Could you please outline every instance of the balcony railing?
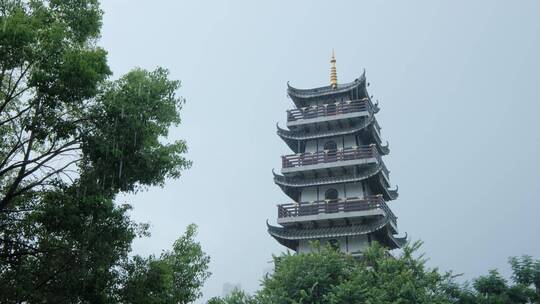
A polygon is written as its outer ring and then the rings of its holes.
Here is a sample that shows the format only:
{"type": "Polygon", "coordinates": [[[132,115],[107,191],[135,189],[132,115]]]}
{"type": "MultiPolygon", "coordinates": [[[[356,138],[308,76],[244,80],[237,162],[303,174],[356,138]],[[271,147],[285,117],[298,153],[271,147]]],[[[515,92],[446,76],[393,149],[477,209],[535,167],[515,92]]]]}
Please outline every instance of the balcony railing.
{"type": "Polygon", "coordinates": [[[350,198],[339,200],[328,200],[311,202],[293,203],[278,205],[278,218],[290,218],[302,216],[306,216],[324,214],[329,214],[341,212],[345,212],[364,211],[378,209],[382,209],[395,225],[397,219],[384,200],[381,196],[369,196],[363,199],[357,198],[350,198]]]}
{"type": "Polygon", "coordinates": [[[321,151],[310,153],[304,153],[282,156],[282,168],[290,168],[325,163],[329,163],[347,160],[374,158],[380,159],[380,156],[374,144],[355,148],[348,148],[340,150],[321,151]]]}
{"type": "Polygon", "coordinates": [[[367,111],[370,109],[371,105],[368,99],[366,97],[365,99],[352,101],[348,103],[345,102],[333,104],[320,105],[311,107],[288,110],[287,113],[287,121],[290,122],[299,120],[304,119],[310,119],[320,117],[332,116],[342,114],[352,113],[356,112],[367,111]]]}

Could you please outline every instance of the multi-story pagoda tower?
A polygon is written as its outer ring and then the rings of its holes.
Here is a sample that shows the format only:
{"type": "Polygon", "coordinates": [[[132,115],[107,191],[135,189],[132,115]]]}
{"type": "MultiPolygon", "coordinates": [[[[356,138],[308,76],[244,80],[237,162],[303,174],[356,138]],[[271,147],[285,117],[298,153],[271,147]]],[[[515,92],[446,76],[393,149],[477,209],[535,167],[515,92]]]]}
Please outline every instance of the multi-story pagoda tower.
{"type": "Polygon", "coordinates": [[[388,144],[382,145],[380,127],[374,115],[379,111],[377,103],[373,103],[367,91],[365,71],[360,78],[346,84],[338,84],[335,57],[332,53],[330,80],[330,85],[312,89],[298,89],[288,85],[288,94],[296,108],[287,111],[287,129],[277,128],[277,133],[295,154],[282,156],[281,175],[274,173],[274,181],[294,202],[278,205],[278,226],[268,225],[268,232],[281,244],[298,252],[307,252],[311,250],[311,241],[317,240],[323,243],[328,242],[342,251],[357,256],[374,240],[391,249],[400,248],[405,242],[406,237],[398,238],[397,219],[386,203],[397,198],[399,192],[390,188],[389,173],[381,157],[389,153],[388,144]]]}

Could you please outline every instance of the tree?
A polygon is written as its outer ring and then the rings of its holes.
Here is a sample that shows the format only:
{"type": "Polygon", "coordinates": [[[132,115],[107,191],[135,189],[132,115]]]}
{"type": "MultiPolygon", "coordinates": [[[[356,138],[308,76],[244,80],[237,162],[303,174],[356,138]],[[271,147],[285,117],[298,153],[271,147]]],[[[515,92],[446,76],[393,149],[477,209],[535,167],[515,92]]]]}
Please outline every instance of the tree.
{"type": "Polygon", "coordinates": [[[190,225],[183,236],[174,243],[172,251],[163,252],[159,258],[152,256],[145,258],[137,256],[127,265],[122,293],[122,303],[190,303],[201,297],[200,288],[209,275],[208,269],[209,257],[203,252],[199,243],[195,242],[196,226],[190,225]]]}
{"type": "Polygon", "coordinates": [[[296,256],[283,256],[276,259],[276,273],[263,281],[263,288],[257,295],[262,303],[276,303],[275,299],[280,299],[280,303],[451,303],[450,296],[446,293],[445,289],[451,278],[450,274],[441,275],[436,269],[426,269],[424,260],[413,256],[419,247],[420,243],[405,247],[402,254],[397,257],[393,257],[381,246],[376,243],[367,250],[359,261],[355,261],[351,257],[338,252],[330,247],[326,247],[316,253],[300,254],[296,256]],[[298,277],[298,273],[304,274],[298,277]]]}
{"type": "Polygon", "coordinates": [[[0,59],[0,132],[2,139],[0,150],[0,211],[15,211],[17,198],[33,190],[54,187],[55,182],[64,174],[70,175],[68,169],[80,160],[76,153],[81,147],[81,142],[90,132],[87,125],[89,110],[94,104],[93,100],[98,93],[100,85],[111,73],[106,63],[106,52],[92,43],[99,34],[101,13],[96,1],[69,1],[23,1],[10,0],[1,2],[0,6],[2,27],[0,33],[1,54],[0,59]],[[69,159],[74,154],[76,159],[69,159]]]}
{"type": "MultiPolygon", "coordinates": [[[[42,269],[53,273],[39,274],[45,281],[34,279],[31,270],[25,280],[36,283],[31,289],[22,287],[21,291],[38,290],[54,283],[47,278],[52,277],[59,278],[56,272],[70,264],[84,265],[91,268],[80,272],[81,280],[73,280],[75,267],[65,268],[67,284],[59,281],[57,285],[65,287],[79,282],[79,286],[72,288],[81,292],[89,282],[86,272],[103,269],[111,269],[127,255],[132,241],[140,227],[129,220],[126,214],[128,207],[114,205],[115,195],[121,191],[134,191],[142,185],[161,185],[167,176],[176,177],[190,164],[180,155],[185,151],[185,143],[162,144],[159,139],[166,134],[168,126],[179,118],[176,105],[181,101],[172,98],[178,83],[166,80],[166,70],[159,69],[153,72],[135,70],[117,81],[108,84],[102,96],[96,97],[96,105],[92,110],[100,119],[81,145],[77,172],[78,176],[67,179],[55,179],[47,182],[47,187],[31,189],[17,196],[11,201],[10,210],[6,209],[1,213],[1,258],[6,267],[0,274],[0,278],[19,285],[20,281],[9,280],[9,275],[22,265],[32,270],[42,269]],[[86,263],[79,264],[78,260],[69,257],[79,251],[91,260],[86,263]],[[35,267],[42,261],[57,261],[56,267],[35,267]],[[87,245],[103,244],[105,250],[90,251],[87,245]],[[118,231],[108,240],[102,236],[110,234],[101,230],[110,225],[108,231],[118,231]],[[149,90],[146,96],[132,95],[140,89],[149,90]],[[110,217],[123,219],[114,222],[110,217]],[[98,209],[103,212],[96,216],[98,209]]],[[[112,280],[98,281],[92,283],[93,292],[100,290],[100,284],[115,285],[112,280]]],[[[59,295],[53,288],[50,293],[53,297],[59,295]]],[[[11,284],[7,283],[0,288],[10,288],[11,284]]]]}
{"type": "Polygon", "coordinates": [[[375,243],[365,251],[362,258],[358,260],[329,246],[319,247],[317,251],[309,253],[289,254],[274,257],[275,273],[263,279],[261,289],[252,297],[242,292],[236,292],[225,298],[212,298],[209,304],[293,303],[316,304],[375,303],[379,304],[392,303],[458,303],[461,290],[459,286],[453,282],[453,277],[451,273],[442,274],[436,269],[430,269],[425,266],[425,260],[421,257],[414,257],[421,243],[417,242],[404,248],[403,253],[396,257],[390,255],[386,249],[375,243]]]}
{"type": "Polygon", "coordinates": [[[520,257],[510,257],[509,262],[513,272],[512,279],[515,283],[525,287],[530,288],[530,297],[531,301],[540,302],[540,260],[533,260],[532,256],[524,255],[520,257]]]}
{"type": "Polygon", "coordinates": [[[96,0],[71,0],[29,1],[7,0],[0,3],[0,81],[0,134],[2,141],[0,148],[0,212],[17,212],[16,199],[34,191],[54,189],[58,183],[68,183],[84,173],[99,182],[103,190],[112,196],[119,191],[134,191],[141,185],[161,185],[166,177],[176,177],[191,164],[180,155],[187,149],[183,140],[164,145],[159,139],[167,135],[169,126],[180,123],[179,113],[183,100],[174,96],[180,82],[167,80],[167,70],[161,69],[152,72],[136,69],[115,82],[105,81],[111,73],[106,61],[106,51],[94,45],[101,27],[101,11],[96,0]]]}
{"type": "Polygon", "coordinates": [[[510,281],[503,278],[497,270],[490,270],[488,275],[482,276],[473,280],[472,289],[466,285],[460,303],[496,304],[500,303],[513,304],[540,303],[539,283],[540,273],[540,261],[531,259],[533,258],[525,255],[519,258],[512,256],[509,260],[513,273],[510,281]]]}
{"type": "Polygon", "coordinates": [[[179,112],[185,100],[174,95],[181,83],[169,79],[167,70],[160,68],[153,71],[135,69],[116,80],[110,80],[111,72],[106,61],[106,51],[95,45],[100,32],[102,14],[97,0],[0,0],[0,296],[3,303],[37,302],[70,303],[105,303],[117,301],[122,284],[122,268],[127,262],[132,240],[138,236],[147,235],[147,227],[131,221],[127,213],[130,205],[119,205],[114,201],[118,193],[133,193],[148,186],[162,185],[167,178],[176,178],[192,164],[182,156],[188,148],[183,140],[165,141],[169,128],[180,123],[179,112]]]}
{"type": "Polygon", "coordinates": [[[77,198],[71,189],[42,193],[42,197],[32,212],[28,212],[17,221],[3,221],[2,234],[7,241],[2,242],[2,257],[0,265],[0,292],[3,303],[19,303],[22,299],[30,303],[43,301],[60,303],[84,301],[105,302],[114,285],[115,272],[114,268],[127,254],[132,240],[137,233],[135,225],[129,221],[125,213],[129,206],[115,206],[111,200],[98,195],[87,195],[77,198]]]}
{"type": "Polygon", "coordinates": [[[352,257],[344,255],[338,251],[328,246],[320,247],[317,252],[309,253],[301,253],[296,255],[286,254],[280,256],[274,257],[275,272],[271,275],[263,279],[262,288],[257,295],[258,300],[262,303],[327,303],[326,297],[333,291],[334,287],[343,283],[351,279],[356,266],[352,257]]]}
{"type": "Polygon", "coordinates": [[[237,288],[233,289],[231,293],[222,298],[216,297],[210,299],[207,303],[210,304],[255,304],[258,302],[257,301],[254,297],[249,295],[243,291],[237,288]]]}
{"type": "Polygon", "coordinates": [[[452,273],[441,274],[437,269],[430,269],[425,266],[425,260],[422,255],[415,257],[414,255],[421,246],[421,241],[403,248],[403,252],[397,257],[392,256],[377,243],[364,252],[363,257],[355,267],[354,275],[345,282],[336,286],[332,292],[326,296],[327,303],[427,303],[439,304],[455,302],[452,296],[448,291],[452,283],[452,273]]]}
{"type": "Polygon", "coordinates": [[[213,297],[207,304],[268,304],[272,303],[311,304],[375,304],[395,303],[476,304],[519,304],[540,303],[539,289],[540,261],[529,256],[513,257],[508,259],[513,271],[511,280],[504,279],[497,270],[491,270],[487,275],[476,278],[471,283],[457,283],[452,273],[441,273],[435,268],[426,268],[423,255],[416,255],[422,243],[418,242],[404,246],[401,254],[395,257],[377,243],[369,247],[358,260],[354,260],[350,255],[344,254],[329,246],[319,248],[315,252],[292,255],[288,253],[274,258],[275,272],[262,280],[262,288],[252,296],[238,290],[223,298],[213,297]]]}

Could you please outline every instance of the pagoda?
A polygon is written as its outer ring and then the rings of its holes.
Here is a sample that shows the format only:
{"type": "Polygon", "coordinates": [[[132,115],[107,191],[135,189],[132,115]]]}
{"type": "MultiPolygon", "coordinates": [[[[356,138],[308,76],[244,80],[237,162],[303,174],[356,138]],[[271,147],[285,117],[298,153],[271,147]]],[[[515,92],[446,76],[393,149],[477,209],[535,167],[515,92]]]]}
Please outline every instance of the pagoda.
{"type": "Polygon", "coordinates": [[[284,141],[294,154],[282,156],[281,174],[274,173],[274,181],[293,202],[278,205],[277,227],[267,223],[269,234],[281,244],[299,253],[309,252],[313,250],[313,241],[328,243],[344,252],[359,256],[374,240],[390,249],[401,248],[406,241],[406,237],[398,237],[397,218],[386,203],[398,197],[397,187],[392,189],[389,179],[389,171],[386,167],[382,157],[389,153],[388,143],[382,144],[380,128],[375,116],[379,110],[378,103],[373,103],[367,91],[365,72],[352,82],[338,85],[335,56],[332,51],[330,81],[330,85],[311,89],[298,89],[288,85],[287,93],[296,107],[287,111],[287,128],[277,127],[277,134],[284,141]]]}

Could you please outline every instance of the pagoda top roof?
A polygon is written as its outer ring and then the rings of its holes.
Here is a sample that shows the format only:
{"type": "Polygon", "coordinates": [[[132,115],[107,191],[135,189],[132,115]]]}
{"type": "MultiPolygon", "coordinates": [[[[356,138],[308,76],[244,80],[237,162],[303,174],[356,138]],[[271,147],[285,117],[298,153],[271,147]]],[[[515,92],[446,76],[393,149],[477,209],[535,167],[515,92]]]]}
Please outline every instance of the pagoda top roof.
{"type": "Polygon", "coordinates": [[[319,97],[336,95],[346,93],[361,86],[365,86],[366,82],[365,69],[361,76],[352,82],[343,84],[338,84],[335,86],[331,85],[309,89],[302,89],[296,88],[287,83],[288,88],[287,91],[289,96],[294,100],[317,98],[319,97]]]}

